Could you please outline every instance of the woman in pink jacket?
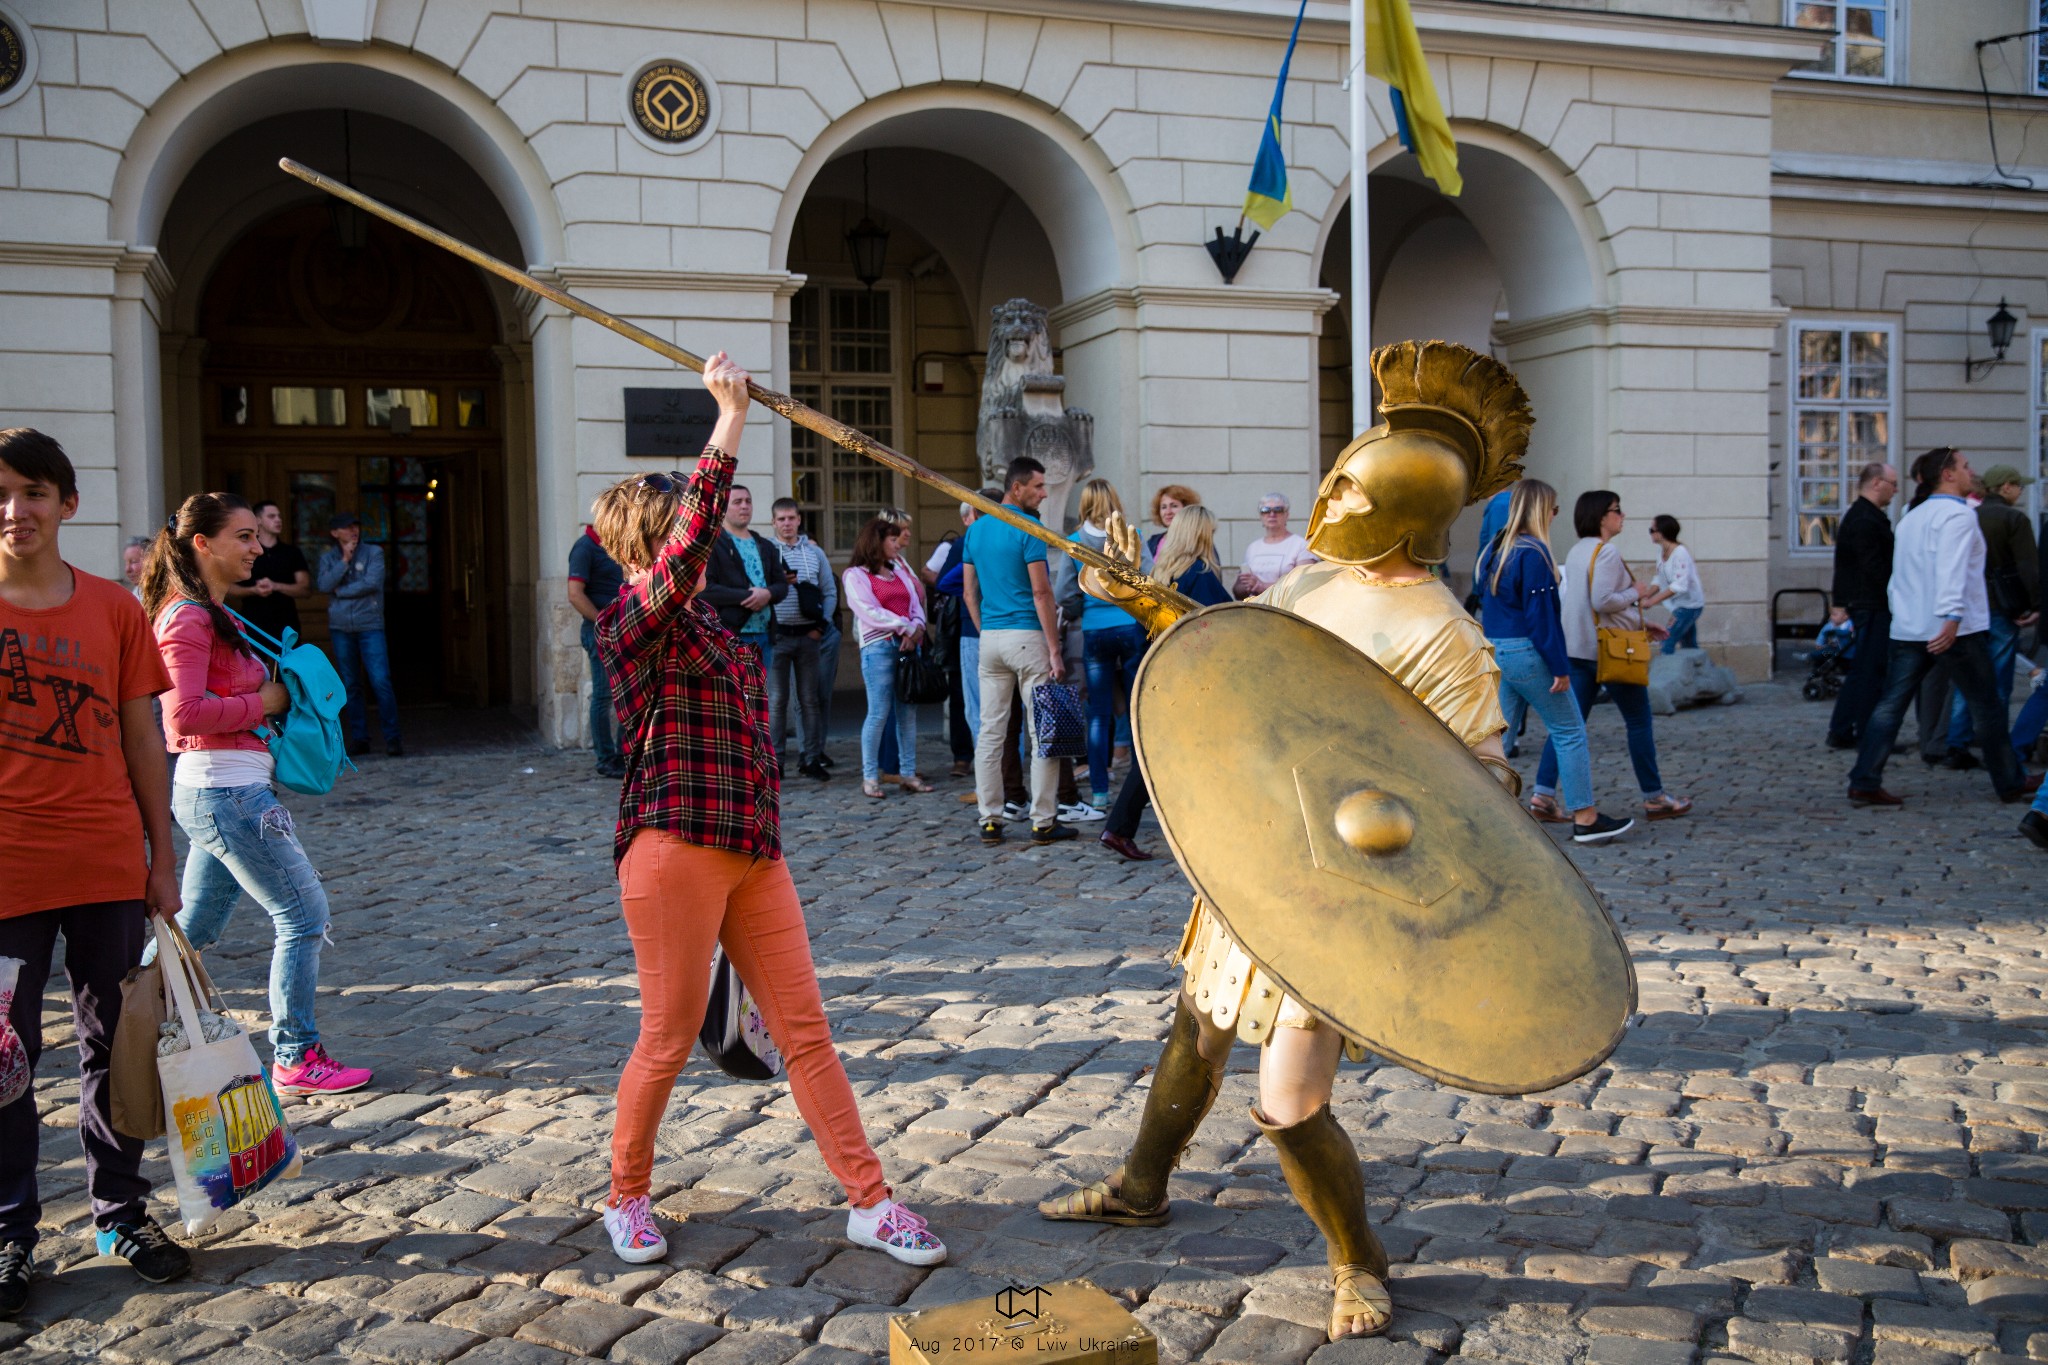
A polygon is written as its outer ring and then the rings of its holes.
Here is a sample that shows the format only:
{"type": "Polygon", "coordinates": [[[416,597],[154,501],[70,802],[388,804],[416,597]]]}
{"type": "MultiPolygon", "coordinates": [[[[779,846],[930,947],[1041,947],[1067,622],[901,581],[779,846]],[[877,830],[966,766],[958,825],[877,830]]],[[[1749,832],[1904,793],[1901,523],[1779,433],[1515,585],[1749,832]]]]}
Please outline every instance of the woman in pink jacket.
{"type": "Polygon", "coordinates": [[[866,524],[856,539],[849,566],[842,576],[843,595],[858,624],[861,668],[867,696],[867,712],[861,738],[863,794],[881,799],[880,760],[883,730],[893,706],[901,771],[900,788],[907,793],[927,793],[934,789],[916,775],[916,708],[895,697],[897,655],[918,646],[926,626],[921,583],[903,557],[912,536],[909,525],[878,517],[866,524]]]}
{"type": "Polygon", "coordinates": [[[320,954],[330,917],[325,892],[295,833],[291,814],[275,795],[266,723],[288,711],[289,695],[250,647],[236,618],[223,606],[229,588],[248,579],[261,548],[256,517],[240,497],[206,492],[188,497],[150,549],[141,594],[172,684],[162,699],[167,748],[176,756],[172,810],[190,840],[178,920],[195,948],[217,942],[244,890],[270,913],[277,930],[269,985],[274,1088],[284,1094],[342,1093],[368,1085],[372,1072],[335,1063],[321,1044],[314,1016],[320,954]]]}

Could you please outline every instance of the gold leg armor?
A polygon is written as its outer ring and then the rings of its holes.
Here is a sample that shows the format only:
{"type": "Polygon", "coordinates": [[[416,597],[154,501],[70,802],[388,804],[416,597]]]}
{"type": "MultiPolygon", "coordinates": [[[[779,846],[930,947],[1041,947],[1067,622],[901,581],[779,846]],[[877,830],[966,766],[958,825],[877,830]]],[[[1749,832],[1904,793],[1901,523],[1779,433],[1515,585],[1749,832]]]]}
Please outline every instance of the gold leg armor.
{"type": "Polygon", "coordinates": [[[1048,1219],[1099,1222],[1121,1225],[1154,1226],[1168,1221],[1167,1180],[1218,1096],[1226,1059],[1208,1060],[1199,1052],[1200,1020],[1183,992],[1177,996],[1175,1016],[1157,1067],[1132,1151],[1119,1175],[1039,1204],[1040,1213],[1048,1219]]]}
{"type": "Polygon", "coordinates": [[[1389,1268],[1385,1251],[1370,1227],[1365,1210],[1363,1177],[1355,1147],[1326,1105],[1309,1118],[1288,1126],[1271,1125],[1255,1107],[1251,1117],[1277,1149],[1283,1174],[1296,1200],[1325,1236],[1334,1285],[1334,1298],[1328,1334],[1332,1342],[1346,1336],[1378,1336],[1391,1322],[1392,1304],[1384,1283],[1389,1268]],[[1346,1331],[1349,1321],[1361,1318],[1368,1320],[1364,1331],[1346,1331]]]}

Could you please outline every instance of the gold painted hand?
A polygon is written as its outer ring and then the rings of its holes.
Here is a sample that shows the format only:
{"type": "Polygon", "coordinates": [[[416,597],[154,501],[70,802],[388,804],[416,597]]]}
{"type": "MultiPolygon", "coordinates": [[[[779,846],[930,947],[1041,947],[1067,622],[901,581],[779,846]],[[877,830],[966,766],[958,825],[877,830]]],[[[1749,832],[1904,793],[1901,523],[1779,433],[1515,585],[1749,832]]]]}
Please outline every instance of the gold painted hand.
{"type": "Polygon", "coordinates": [[[1152,634],[1157,635],[1186,612],[1191,604],[1168,586],[1160,584],[1141,573],[1142,545],[1140,534],[1119,512],[1111,512],[1106,521],[1103,554],[1128,572],[1116,577],[1092,566],[1082,566],[1079,575],[1080,586],[1089,595],[1123,608],[1152,634]]]}

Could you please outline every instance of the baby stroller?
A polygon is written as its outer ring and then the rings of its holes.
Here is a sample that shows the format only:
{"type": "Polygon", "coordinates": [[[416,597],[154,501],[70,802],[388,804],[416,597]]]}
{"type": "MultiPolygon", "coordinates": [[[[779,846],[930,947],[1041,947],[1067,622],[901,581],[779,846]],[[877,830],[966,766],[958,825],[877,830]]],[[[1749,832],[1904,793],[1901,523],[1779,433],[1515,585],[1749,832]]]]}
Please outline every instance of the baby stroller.
{"type": "Polygon", "coordinates": [[[1803,656],[1810,664],[1809,676],[1802,685],[1802,695],[1809,701],[1829,700],[1836,697],[1848,674],[1851,662],[1849,649],[1841,640],[1830,640],[1803,656]]]}

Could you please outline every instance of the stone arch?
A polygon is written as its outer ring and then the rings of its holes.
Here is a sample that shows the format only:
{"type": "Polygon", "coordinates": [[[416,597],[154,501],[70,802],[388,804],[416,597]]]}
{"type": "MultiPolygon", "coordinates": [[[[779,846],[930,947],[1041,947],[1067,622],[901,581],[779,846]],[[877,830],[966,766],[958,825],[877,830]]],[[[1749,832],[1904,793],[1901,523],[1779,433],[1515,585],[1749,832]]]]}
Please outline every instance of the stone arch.
{"type": "Polygon", "coordinates": [[[863,103],[835,121],[813,140],[789,181],[778,210],[770,246],[771,265],[779,268],[786,262],[797,213],[825,165],[850,153],[880,146],[911,147],[958,157],[987,169],[1015,191],[1038,220],[1052,248],[1065,300],[1071,301],[1136,278],[1136,244],[1129,196],[1098,147],[1057,115],[1024,98],[975,87],[935,85],[903,90],[863,103]]]}

